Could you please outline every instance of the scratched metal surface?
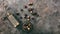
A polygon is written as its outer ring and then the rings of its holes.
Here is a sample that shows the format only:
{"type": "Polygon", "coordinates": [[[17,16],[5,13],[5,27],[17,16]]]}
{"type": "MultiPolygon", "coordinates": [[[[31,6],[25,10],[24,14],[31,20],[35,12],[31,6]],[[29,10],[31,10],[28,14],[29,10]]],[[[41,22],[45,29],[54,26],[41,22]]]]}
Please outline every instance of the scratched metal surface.
{"type": "Polygon", "coordinates": [[[0,34],[60,34],[60,0],[36,0],[30,1],[32,0],[28,1],[30,0],[0,0],[0,34]],[[22,15],[20,16],[24,16],[24,14],[25,13],[32,17],[33,17],[27,10],[27,9],[24,8],[24,5],[28,5],[29,2],[33,2],[34,3],[33,7],[35,8],[34,12],[35,10],[39,15],[39,17],[35,17],[36,18],[36,22],[33,22],[33,27],[34,25],[33,29],[34,28],[30,33],[23,32],[21,29],[20,31],[16,28],[12,27],[11,23],[7,20],[3,21],[1,18],[5,16],[6,16],[6,11],[8,11],[12,13],[12,14],[16,14],[14,13],[18,12],[22,15]],[[5,6],[6,5],[12,9],[7,10],[7,8],[3,6],[5,6]],[[22,12],[20,10],[20,9],[24,9],[24,12],[24,13],[20,13],[22,12]]]}

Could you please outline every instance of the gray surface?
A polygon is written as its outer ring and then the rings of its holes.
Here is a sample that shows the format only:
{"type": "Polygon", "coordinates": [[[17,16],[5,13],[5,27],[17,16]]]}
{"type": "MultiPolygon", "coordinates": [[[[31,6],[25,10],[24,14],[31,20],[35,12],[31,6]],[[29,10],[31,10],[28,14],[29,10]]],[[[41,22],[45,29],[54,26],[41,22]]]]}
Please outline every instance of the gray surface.
{"type": "Polygon", "coordinates": [[[30,2],[27,0],[3,0],[5,1],[0,0],[0,30],[0,34],[60,34],[60,27],[57,26],[60,25],[60,0],[35,0],[33,1],[34,5],[32,6],[36,9],[33,11],[36,11],[39,15],[41,17],[36,17],[30,14],[27,10],[27,9],[23,8],[25,4],[28,4],[30,2]],[[18,12],[22,15],[20,16],[24,16],[24,14],[25,12],[26,13],[32,17],[32,16],[36,18],[36,22],[32,21],[32,23],[34,27],[33,26],[34,29],[29,33],[24,32],[20,30],[20,31],[12,26],[12,24],[7,20],[3,21],[2,19],[1,21],[1,18],[5,16],[7,10],[5,9],[4,8],[3,2],[5,2],[6,5],[7,3],[8,7],[11,7],[10,11],[9,9],[8,11],[14,14],[16,13],[14,12],[18,12]],[[20,10],[21,8],[24,9],[24,12],[23,14],[20,10]],[[16,1],[16,2],[15,3],[15,1],[16,1]]]}

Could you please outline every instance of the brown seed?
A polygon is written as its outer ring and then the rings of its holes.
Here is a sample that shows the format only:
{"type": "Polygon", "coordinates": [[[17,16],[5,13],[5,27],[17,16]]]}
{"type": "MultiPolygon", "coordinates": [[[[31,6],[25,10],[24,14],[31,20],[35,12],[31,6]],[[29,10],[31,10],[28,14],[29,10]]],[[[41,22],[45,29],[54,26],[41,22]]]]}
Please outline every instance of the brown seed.
{"type": "Polygon", "coordinates": [[[29,8],[28,10],[29,12],[34,10],[34,8],[29,8]]]}
{"type": "Polygon", "coordinates": [[[33,5],[33,4],[32,2],[27,5],[31,6],[33,5]]]}

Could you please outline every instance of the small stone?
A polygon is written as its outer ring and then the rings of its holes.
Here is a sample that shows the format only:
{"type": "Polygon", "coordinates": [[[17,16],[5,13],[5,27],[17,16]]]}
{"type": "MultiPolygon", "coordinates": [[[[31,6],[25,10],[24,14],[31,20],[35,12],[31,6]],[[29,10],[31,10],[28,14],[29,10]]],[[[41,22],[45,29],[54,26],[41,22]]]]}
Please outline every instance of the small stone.
{"type": "Polygon", "coordinates": [[[19,13],[17,13],[15,14],[19,16],[19,13]]]}
{"type": "Polygon", "coordinates": [[[24,6],[24,8],[27,8],[27,6],[24,6]]]}
{"type": "Polygon", "coordinates": [[[22,8],[21,11],[24,11],[22,8]]]}
{"type": "Polygon", "coordinates": [[[19,18],[22,19],[22,17],[19,18]]]}

